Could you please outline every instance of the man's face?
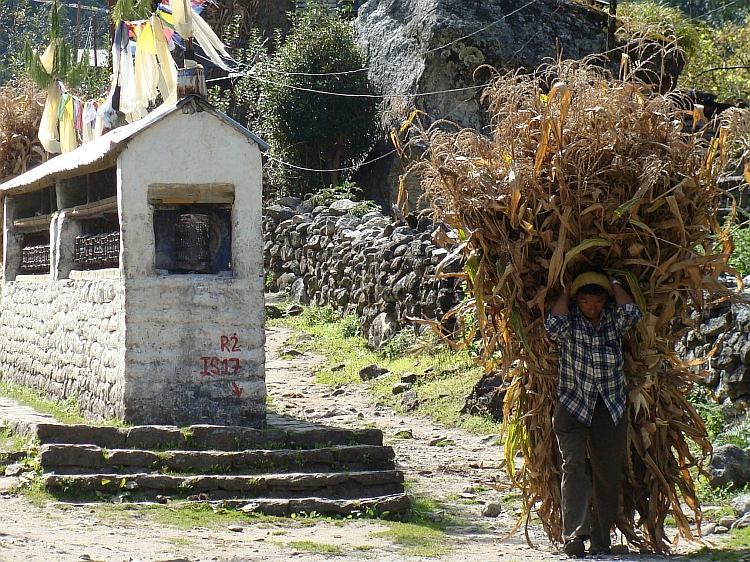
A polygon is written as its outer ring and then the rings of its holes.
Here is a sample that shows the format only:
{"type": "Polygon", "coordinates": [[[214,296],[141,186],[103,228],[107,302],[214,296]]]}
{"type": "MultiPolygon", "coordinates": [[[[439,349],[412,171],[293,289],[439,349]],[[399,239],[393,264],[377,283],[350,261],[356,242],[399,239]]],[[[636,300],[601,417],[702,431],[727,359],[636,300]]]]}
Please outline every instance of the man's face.
{"type": "Polygon", "coordinates": [[[593,295],[578,293],[576,296],[576,301],[579,308],[585,317],[594,325],[598,322],[599,317],[605,305],[607,299],[607,295],[593,295]]]}

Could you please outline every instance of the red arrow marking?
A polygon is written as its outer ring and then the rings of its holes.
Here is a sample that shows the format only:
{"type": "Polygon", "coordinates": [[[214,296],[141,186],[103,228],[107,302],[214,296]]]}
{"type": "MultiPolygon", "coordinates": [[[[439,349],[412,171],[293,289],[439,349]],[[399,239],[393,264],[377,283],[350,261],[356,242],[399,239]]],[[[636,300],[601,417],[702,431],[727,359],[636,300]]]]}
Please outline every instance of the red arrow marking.
{"type": "Polygon", "coordinates": [[[232,382],[231,384],[232,386],[232,390],[233,394],[239,397],[242,395],[244,389],[238,386],[236,382],[232,382]]]}

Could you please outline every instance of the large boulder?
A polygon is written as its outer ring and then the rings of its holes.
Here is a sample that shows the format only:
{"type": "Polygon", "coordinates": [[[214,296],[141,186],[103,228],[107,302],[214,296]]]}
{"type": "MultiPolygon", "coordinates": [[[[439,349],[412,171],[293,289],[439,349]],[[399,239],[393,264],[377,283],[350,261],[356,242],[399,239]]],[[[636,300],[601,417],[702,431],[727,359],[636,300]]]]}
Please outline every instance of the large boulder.
{"type": "MultiPolygon", "coordinates": [[[[415,106],[434,120],[447,119],[461,126],[482,129],[488,124],[486,112],[481,109],[481,85],[491,76],[483,64],[502,70],[535,69],[546,59],[555,59],[560,54],[567,59],[577,59],[606,50],[606,14],[597,8],[568,0],[538,0],[534,3],[523,0],[368,0],[359,10],[356,26],[359,41],[367,56],[370,79],[388,96],[384,107],[391,127],[400,125],[415,106]]],[[[401,168],[394,155],[364,167],[357,180],[369,197],[382,200],[385,194],[393,201],[401,168]],[[387,194],[378,193],[385,181],[391,191],[387,194]]],[[[393,148],[386,139],[371,153],[371,158],[385,154],[393,148]]],[[[410,194],[410,201],[416,201],[418,193],[410,194]]]]}
{"type": "Polygon", "coordinates": [[[711,462],[708,468],[709,480],[710,486],[715,488],[725,486],[730,483],[734,488],[739,488],[750,482],[750,459],[748,455],[748,449],[744,449],[732,444],[727,444],[715,448],[713,454],[711,462]]]}

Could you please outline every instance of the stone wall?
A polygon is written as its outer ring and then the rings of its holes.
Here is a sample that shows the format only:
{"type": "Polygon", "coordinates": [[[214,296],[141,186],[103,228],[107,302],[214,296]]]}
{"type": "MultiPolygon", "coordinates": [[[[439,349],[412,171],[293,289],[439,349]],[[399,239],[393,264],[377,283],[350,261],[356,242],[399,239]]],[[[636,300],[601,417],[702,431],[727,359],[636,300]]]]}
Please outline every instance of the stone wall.
{"type": "MultiPolygon", "coordinates": [[[[440,318],[460,301],[461,294],[456,288],[456,278],[435,278],[437,266],[449,255],[446,250],[438,247],[432,236],[437,227],[428,218],[411,216],[401,221],[395,221],[378,211],[369,212],[360,217],[350,214],[357,206],[349,200],[338,201],[329,206],[313,207],[312,203],[294,198],[286,198],[266,209],[263,225],[265,265],[270,289],[289,293],[292,299],[304,304],[329,305],[343,314],[354,313],[361,317],[361,332],[368,336],[370,346],[378,348],[403,326],[415,325],[409,318],[440,318]]],[[[460,271],[459,260],[452,260],[443,267],[445,273],[460,271]]]]}
{"type": "Polygon", "coordinates": [[[19,280],[4,284],[2,315],[0,319],[0,336],[4,344],[0,347],[0,364],[4,381],[32,388],[42,389],[49,395],[61,400],[76,397],[82,409],[93,417],[122,419],[124,352],[124,314],[125,305],[124,288],[120,280],[92,281],[69,280],[52,283],[42,280],[19,280]]]}
{"type": "MultiPolygon", "coordinates": [[[[706,357],[706,363],[692,368],[695,373],[703,371],[707,373],[704,383],[714,392],[718,403],[723,405],[725,415],[730,419],[744,415],[750,403],[750,291],[744,290],[740,293],[741,299],[734,303],[725,302],[702,312],[694,312],[691,317],[697,326],[688,330],[675,348],[680,358],[689,361],[706,357]]],[[[750,278],[746,278],[744,285],[750,284],[750,278]]]]}

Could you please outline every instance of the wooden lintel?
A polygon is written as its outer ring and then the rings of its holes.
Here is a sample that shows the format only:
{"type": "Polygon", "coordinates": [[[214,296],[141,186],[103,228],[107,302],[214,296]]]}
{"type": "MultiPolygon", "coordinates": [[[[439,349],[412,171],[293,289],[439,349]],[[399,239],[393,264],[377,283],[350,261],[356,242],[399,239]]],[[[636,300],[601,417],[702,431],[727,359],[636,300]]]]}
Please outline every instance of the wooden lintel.
{"type": "Polygon", "coordinates": [[[48,229],[53,215],[47,214],[32,217],[16,219],[12,222],[14,227],[23,230],[41,230],[46,228],[48,229]]]}
{"type": "Polygon", "coordinates": [[[148,200],[150,204],[157,205],[182,204],[234,204],[235,188],[234,184],[224,183],[203,183],[197,184],[175,183],[154,183],[148,185],[148,200]]]}
{"type": "Polygon", "coordinates": [[[102,200],[74,207],[70,209],[66,210],[68,216],[76,218],[81,218],[107,212],[113,212],[117,211],[117,197],[113,196],[102,200]]]}

